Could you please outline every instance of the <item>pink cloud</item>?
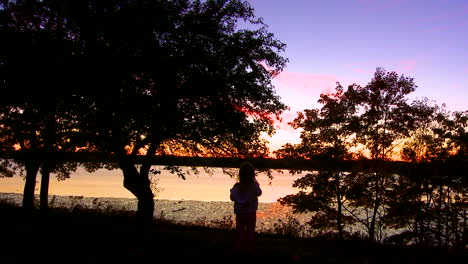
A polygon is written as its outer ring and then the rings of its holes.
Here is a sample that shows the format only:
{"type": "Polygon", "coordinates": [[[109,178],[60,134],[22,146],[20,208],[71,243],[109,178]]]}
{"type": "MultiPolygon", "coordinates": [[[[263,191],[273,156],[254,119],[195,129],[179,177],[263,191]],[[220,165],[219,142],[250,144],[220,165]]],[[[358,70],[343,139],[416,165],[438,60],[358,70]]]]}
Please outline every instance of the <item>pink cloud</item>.
{"type": "Polygon", "coordinates": [[[356,68],[353,68],[352,71],[358,73],[366,73],[369,71],[363,68],[358,68],[360,67],[356,68]]]}
{"type": "Polygon", "coordinates": [[[396,71],[399,72],[405,72],[412,71],[416,68],[418,64],[418,60],[416,59],[407,59],[409,60],[404,60],[399,62],[396,68],[396,71]]]}
{"type": "Polygon", "coordinates": [[[267,139],[270,143],[271,150],[275,150],[287,143],[291,143],[296,144],[300,142],[300,129],[297,130],[292,128],[288,123],[293,121],[297,116],[297,112],[305,109],[318,108],[322,106],[317,102],[321,93],[333,93],[336,83],[340,80],[337,76],[322,74],[300,73],[295,72],[283,71],[274,78],[273,81],[276,91],[284,103],[290,107],[290,110],[286,111],[280,116],[280,120],[275,120],[274,125],[276,132],[272,137],[267,139]]]}
{"type": "Polygon", "coordinates": [[[287,92],[293,92],[300,93],[306,96],[309,94],[318,94],[333,91],[339,78],[330,75],[314,74],[310,74],[291,72],[284,71],[274,78],[274,81],[278,83],[277,88],[282,91],[287,92]]]}
{"type": "MultiPolygon", "coordinates": [[[[276,85],[276,89],[283,93],[299,93],[304,96],[312,94],[328,93],[333,91],[336,86],[338,79],[336,76],[321,74],[302,73],[286,71],[282,71],[272,79],[276,85]]],[[[263,67],[268,70],[272,70],[265,63],[261,62],[260,63],[263,67]]]]}
{"type": "Polygon", "coordinates": [[[282,133],[289,133],[298,134],[297,130],[293,129],[288,123],[293,121],[297,116],[297,112],[306,109],[315,108],[319,108],[320,106],[317,101],[322,93],[332,93],[339,79],[335,76],[322,74],[300,73],[295,72],[283,71],[276,76],[273,80],[276,90],[284,103],[290,107],[290,110],[285,111],[280,117],[280,120],[275,120],[274,125],[275,128],[282,133]]]}

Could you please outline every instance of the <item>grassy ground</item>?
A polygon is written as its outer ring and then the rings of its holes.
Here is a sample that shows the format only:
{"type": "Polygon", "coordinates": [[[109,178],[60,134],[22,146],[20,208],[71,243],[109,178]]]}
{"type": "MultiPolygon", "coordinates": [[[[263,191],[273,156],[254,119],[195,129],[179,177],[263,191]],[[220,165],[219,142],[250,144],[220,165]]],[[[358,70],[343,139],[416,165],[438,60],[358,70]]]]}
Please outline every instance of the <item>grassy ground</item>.
{"type": "Polygon", "coordinates": [[[46,213],[37,211],[27,212],[13,205],[0,204],[0,226],[1,230],[0,247],[0,260],[11,259],[17,261],[31,260],[67,262],[72,261],[129,261],[133,263],[144,262],[201,262],[233,263],[245,258],[256,261],[280,263],[416,263],[466,263],[468,254],[466,250],[461,251],[440,249],[427,249],[392,247],[374,244],[363,241],[335,241],[315,239],[301,239],[262,234],[257,236],[257,245],[255,254],[248,256],[240,256],[232,251],[234,233],[232,231],[202,227],[177,225],[162,221],[154,223],[150,228],[143,231],[136,227],[133,215],[113,212],[98,212],[94,210],[84,210],[72,212],[64,209],[53,209],[46,213]]]}

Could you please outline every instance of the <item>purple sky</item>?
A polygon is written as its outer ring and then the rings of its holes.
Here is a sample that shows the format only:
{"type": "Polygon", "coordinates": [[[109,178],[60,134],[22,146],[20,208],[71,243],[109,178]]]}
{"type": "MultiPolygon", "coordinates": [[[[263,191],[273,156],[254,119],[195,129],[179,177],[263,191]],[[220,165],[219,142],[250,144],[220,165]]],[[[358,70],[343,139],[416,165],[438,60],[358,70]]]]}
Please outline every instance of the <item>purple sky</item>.
{"type": "MultiPolygon", "coordinates": [[[[418,87],[409,99],[426,97],[440,105],[445,102],[448,109],[453,111],[468,110],[468,1],[464,0],[283,0],[248,0],[254,9],[257,17],[262,17],[275,37],[287,45],[284,55],[290,60],[284,72],[277,77],[274,82],[278,94],[291,109],[290,113],[285,113],[284,120],[289,121],[300,109],[320,107],[317,103],[320,93],[334,88],[337,80],[345,87],[354,82],[365,86],[371,79],[377,66],[413,78],[418,87]]],[[[270,141],[273,150],[288,142],[299,143],[298,132],[281,125],[275,136],[270,141]]]]}

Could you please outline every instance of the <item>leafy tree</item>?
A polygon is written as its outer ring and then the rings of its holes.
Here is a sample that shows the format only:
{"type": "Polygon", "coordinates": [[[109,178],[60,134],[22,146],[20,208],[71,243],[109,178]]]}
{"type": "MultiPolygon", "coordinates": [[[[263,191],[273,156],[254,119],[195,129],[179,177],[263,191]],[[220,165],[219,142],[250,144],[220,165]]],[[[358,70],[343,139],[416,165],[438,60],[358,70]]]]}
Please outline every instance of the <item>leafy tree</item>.
{"type": "Polygon", "coordinates": [[[402,243],[416,243],[421,245],[445,247],[450,246],[462,246],[466,244],[467,198],[466,169],[453,165],[458,164],[466,164],[467,158],[466,153],[467,117],[466,112],[460,112],[450,113],[443,108],[433,107],[432,113],[424,122],[420,122],[415,134],[402,150],[405,158],[423,165],[428,168],[425,173],[411,174],[401,178],[402,182],[398,184],[390,211],[391,223],[395,228],[405,228],[406,231],[391,238],[392,241],[398,241],[402,243]],[[457,171],[446,171],[443,167],[454,167],[457,171]]]}
{"type": "Polygon", "coordinates": [[[46,208],[48,199],[48,180],[51,172],[56,172],[59,177],[67,177],[76,167],[75,163],[61,164],[50,154],[54,152],[64,152],[72,150],[80,146],[76,136],[77,127],[74,123],[76,112],[71,111],[70,105],[80,101],[72,98],[66,86],[69,81],[67,76],[66,58],[70,55],[69,39],[73,32],[68,28],[67,23],[53,12],[42,2],[30,1],[2,1],[0,11],[1,20],[0,29],[2,40],[0,51],[0,71],[2,92],[1,107],[1,137],[7,139],[5,151],[10,152],[21,152],[27,156],[23,159],[17,160],[17,164],[23,165],[26,170],[26,179],[23,200],[23,207],[28,208],[34,207],[34,195],[37,171],[41,170],[42,174],[41,197],[41,207],[46,208]]]}
{"type": "Polygon", "coordinates": [[[65,30],[51,31],[65,46],[66,53],[60,65],[67,65],[60,73],[66,88],[57,98],[73,98],[80,102],[68,106],[77,113],[75,122],[88,150],[105,152],[117,156],[117,162],[124,173],[124,186],[138,198],[138,217],[147,223],[152,219],[154,206],[149,177],[152,165],[144,160],[138,168],[133,157],[140,156],[151,157],[158,154],[185,154],[211,156],[262,156],[267,154],[266,141],[260,138],[261,132],[274,133],[273,121],[286,107],[275,93],[270,79],[282,69],[287,61],[278,54],[286,47],[272,35],[247,3],[235,0],[196,1],[91,1],[85,1],[45,1],[40,3],[65,25],[65,30]],[[254,29],[236,29],[239,19],[252,24],[254,29]]]}
{"type": "Polygon", "coordinates": [[[432,129],[434,128],[434,124],[439,108],[437,105],[431,105],[428,99],[426,98],[422,100],[418,100],[413,102],[413,109],[419,113],[419,118],[415,119],[416,124],[416,128],[412,131],[410,131],[409,137],[403,142],[403,146],[401,149],[401,155],[402,160],[413,162],[418,162],[429,161],[433,159],[428,156],[430,147],[429,135],[432,134],[432,129]]]}
{"type": "Polygon", "coordinates": [[[415,126],[414,108],[407,101],[407,95],[415,91],[417,87],[411,77],[400,76],[395,72],[388,72],[381,68],[377,68],[373,79],[364,87],[358,87],[354,93],[354,98],[360,107],[359,112],[359,119],[360,125],[356,139],[369,150],[369,157],[374,160],[386,160],[394,158],[395,148],[404,139],[408,136],[415,126]]]}
{"type": "Polygon", "coordinates": [[[124,175],[124,186],[138,198],[138,217],[145,222],[152,220],[154,204],[148,176],[152,164],[144,162],[138,170],[130,156],[143,154],[149,157],[158,154],[174,153],[197,154],[214,156],[227,155],[266,155],[266,142],[260,140],[261,131],[273,132],[271,114],[279,114],[285,107],[276,95],[270,82],[272,76],[281,69],[286,61],[276,53],[285,47],[271,35],[260,21],[254,20],[253,10],[245,3],[238,1],[178,1],[149,3],[141,2],[124,7],[117,4],[105,7],[93,6],[79,17],[87,18],[81,20],[74,18],[80,28],[91,34],[83,36],[84,46],[90,48],[84,53],[97,61],[100,77],[93,73],[90,83],[104,88],[105,94],[93,95],[95,119],[97,125],[90,130],[97,131],[94,143],[101,149],[117,154],[119,165],[124,175]],[[235,26],[239,18],[258,25],[258,30],[236,30],[235,26]],[[274,71],[268,71],[258,62],[265,62],[274,71]],[[108,54],[103,56],[93,54],[108,54]]]}
{"type": "MultiPolygon", "coordinates": [[[[352,129],[356,107],[342,87],[339,83],[334,94],[321,94],[318,102],[324,105],[319,109],[307,109],[303,112],[299,112],[297,117],[290,125],[296,129],[301,128],[301,143],[296,145],[287,145],[275,153],[281,158],[290,158],[290,153],[294,153],[292,157],[300,157],[310,159],[317,159],[326,161],[333,160],[345,160],[353,158],[349,150],[353,143],[352,138],[354,134],[352,129]]],[[[279,203],[290,205],[294,208],[295,212],[317,212],[312,217],[309,223],[312,228],[322,233],[337,231],[339,239],[343,239],[345,234],[344,227],[348,224],[353,223],[353,218],[343,212],[347,198],[347,193],[352,185],[349,172],[344,172],[335,167],[330,167],[323,170],[309,173],[295,181],[293,185],[303,191],[279,199],[279,203]]],[[[348,89],[355,89],[351,85],[348,89]]]]}
{"type": "MultiPolygon", "coordinates": [[[[428,234],[426,209],[431,203],[430,193],[433,191],[430,185],[430,176],[423,173],[410,171],[409,173],[404,173],[400,174],[390,195],[393,198],[388,202],[389,210],[386,219],[386,224],[395,229],[404,229],[405,231],[386,239],[389,242],[404,244],[413,241],[421,245],[428,245],[432,239],[428,240],[426,236],[428,234]]],[[[425,154],[430,147],[429,138],[428,136],[432,131],[433,124],[438,107],[431,105],[427,99],[413,102],[413,108],[420,113],[419,118],[416,119],[416,127],[404,142],[401,151],[401,158],[406,161],[412,163],[415,168],[417,164],[421,164],[430,161],[429,157],[425,154]]]]}
{"type": "MultiPolygon", "coordinates": [[[[338,85],[336,95],[321,95],[321,102],[325,104],[321,110],[307,110],[293,122],[293,126],[304,129],[301,135],[302,142],[298,146],[286,145],[278,154],[283,157],[323,158],[325,160],[340,160],[362,158],[363,152],[371,162],[369,166],[357,167],[346,173],[337,168],[312,173],[295,182],[295,186],[305,189],[312,187],[309,193],[302,192],[282,198],[282,202],[294,205],[298,211],[313,211],[321,213],[315,215],[315,223],[333,223],[337,228],[339,235],[343,238],[343,227],[341,221],[356,222],[366,228],[370,240],[380,240],[386,227],[386,217],[399,177],[390,172],[389,161],[395,158],[397,146],[407,138],[416,127],[416,121],[422,119],[425,113],[423,108],[418,107],[418,103],[409,104],[406,97],[417,88],[412,79],[377,68],[373,79],[364,87],[353,85],[345,91],[338,85]],[[357,149],[362,149],[355,155],[350,153],[357,149]]],[[[321,227],[330,228],[326,224],[321,227]]]]}
{"type": "Polygon", "coordinates": [[[385,227],[385,216],[387,212],[389,199],[391,199],[390,192],[398,179],[397,175],[389,172],[388,161],[395,158],[396,148],[415,128],[418,113],[407,101],[407,96],[417,88],[412,78],[400,76],[395,72],[388,72],[381,68],[377,68],[373,78],[365,87],[357,87],[350,96],[359,107],[357,112],[359,124],[356,131],[356,140],[368,149],[368,156],[374,162],[369,168],[361,170],[356,176],[356,181],[361,184],[354,187],[362,194],[354,197],[353,206],[362,208],[364,212],[360,217],[360,222],[366,227],[370,240],[378,240],[383,237],[381,233],[385,227]]]}

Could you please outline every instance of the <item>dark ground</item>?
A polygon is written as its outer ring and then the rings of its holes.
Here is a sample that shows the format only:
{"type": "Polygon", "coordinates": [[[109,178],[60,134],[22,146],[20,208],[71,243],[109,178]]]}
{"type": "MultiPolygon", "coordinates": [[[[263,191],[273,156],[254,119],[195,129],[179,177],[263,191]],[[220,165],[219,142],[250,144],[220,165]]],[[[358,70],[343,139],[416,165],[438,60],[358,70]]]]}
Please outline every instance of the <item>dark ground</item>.
{"type": "Polygon", "coordinates": [[[144,262],[158,263],[205,262],[227,263],[237,262],[288,263],[438,263],[468,263],[468,250],[407,248],[384,246],[361,241],[335,241],[315,239],[296,239],[271,235],[258,235],[256,253],[249,256],[241,256],[232,252],[233,237],[234,233],[230,231],[200,227],[175,225],[167,223],[156,223],[145,231],[137,229],[132,215],[120,215],[113,213],[102,214],[90,211],[71,212],[55,209],[43,214],[38,211],[26,212],[20,208],[2,204],[0,208],[0,261],[6,264],[5,260],[24,261],[28,260],[66,263],[73,262],[113,262],[118,261],[135,263],[144,262]]]}

